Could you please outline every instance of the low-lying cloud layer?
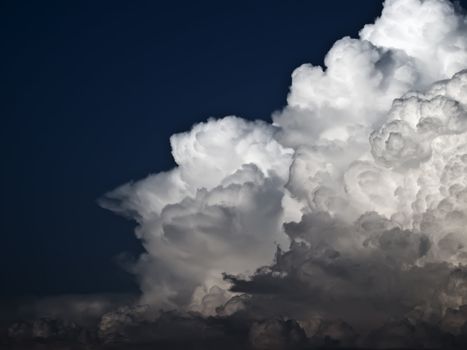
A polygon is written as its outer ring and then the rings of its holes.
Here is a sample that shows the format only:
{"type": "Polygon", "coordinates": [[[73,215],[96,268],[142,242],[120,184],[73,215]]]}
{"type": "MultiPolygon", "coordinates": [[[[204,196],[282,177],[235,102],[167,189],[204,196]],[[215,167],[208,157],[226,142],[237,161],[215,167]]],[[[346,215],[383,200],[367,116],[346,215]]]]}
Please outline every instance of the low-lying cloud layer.
{"type": "MultiPolygon", "coordinates": [[[[467,303],[467,139],[467,23],[461,10],[446,0],[387,0],[380,18],[362,28],[358,39],[346,37],[336,42],[325,58],[325,68],[304,64],[293,72],[287,107],[273,114],[271,124],[231,116],[198,124],[188,132],[172,136],[170,141],[177,168],[122,186],[107,194],[100,202],[102,206],[138,221],[136,233],[147,251],[133,267],[143,293],[141,302],[158,308],[200,312],[206,316],[225,316],[241,312],[265,318],[284,316],[297,320],[305,331],[312,320],[343,320],[345,326],[332,326],[352,338],[346,327],[366,332],[377,325],[391,327],[390,319],[405,319],[438,329],[447,316],[467,303]]],[[[299,343],[304,335],[291,324],[277,323],[250,329],[250,337],[285,326],[299,343]]],[[[414,338],[413,324],[398,325],[398,330],[414,338]]]]}

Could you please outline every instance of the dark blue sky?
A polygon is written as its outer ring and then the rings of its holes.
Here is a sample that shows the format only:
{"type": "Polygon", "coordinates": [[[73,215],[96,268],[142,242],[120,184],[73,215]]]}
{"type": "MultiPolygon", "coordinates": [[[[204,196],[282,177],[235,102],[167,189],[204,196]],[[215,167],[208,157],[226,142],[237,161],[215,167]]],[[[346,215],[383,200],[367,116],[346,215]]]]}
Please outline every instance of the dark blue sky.
{"type": "Polygon", "coordinates": [[[129,292],[138,290],[132,278],[115,263],[115,256],[123,252],[136,257],[141,249],[132,232],[133,224],[98,207],[95,200],[107,191],[121,184],[173,166],[168,141],[171,134],[189,129],[192,124],[209,118],[233,114],[251,119],[259,118],[269,120],[271,112],[284,106],[292,70],[303,63],[321,64],[325,54],[335,40],[346,35],[355,36],[361,27],[375,18],[381,10],[381,2],[373,0],[345,1],[217,1],[5,1],[0,4],[2,53],[1,156],[1,240],[0,247],[2,294],[6,296],[98,292],[129,292]]]}

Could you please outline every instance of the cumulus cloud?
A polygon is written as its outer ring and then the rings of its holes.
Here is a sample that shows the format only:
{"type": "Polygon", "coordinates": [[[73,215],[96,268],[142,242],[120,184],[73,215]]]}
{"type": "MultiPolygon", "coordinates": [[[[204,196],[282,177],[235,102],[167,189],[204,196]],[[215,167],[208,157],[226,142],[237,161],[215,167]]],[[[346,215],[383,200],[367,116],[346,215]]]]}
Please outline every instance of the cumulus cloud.
{"type": "Polygon", "coordinates": [[[169,306],[187,306],[200,301],[192,299],[197,296],[201,298],[213,285],[222,284],[222,272],[241,273],[272,261],[276,244],[287,244],[286,238],[282,233],[282,192],[288,176],[288,169],[292,160],[293,150],[282,146],[275,138],[276,128],[263,122],[249,122],[236,117],[227,117],[220,120],[212,120],[196,125],[191,132],[175,135],[171,139],[174,158],[179,166],[170,172],[153,175],[137,183],[125,185],[107,195],[102,202],[103,206],[132,216],[140,223],[137,234],[142,240],[147,252],[135,267],[140,276],[145,302],[169,306]]]}
{"type": "MultiPolygon", "coordinates": [[[[272,319],[278,315],[294,318],[307,330],[312,319],[340,320],[314,331],[318,340],[337,333],[344,344],[354,344],[356,336],[352,326],[360,330],[379,324],[382,346],[425,331],[467,302],[467,233],[467,23],[465,16],[448,0],[386,0],[381,16],[361,30],[358,38],[345,37],[334,44],[325,58],[325,68],[304,64],[293,72],[287,106],[272,115],[272,123],[245,120],[232,116],[197,124],[188,132],[172,136],[170,141],[177,168],[120,187],[101,198],[100,205],[137,221],[136,233],[147,251],[132,268],[140,281],[143,302],[157,307],[196,311],[208,315],[226,316],[241,312],[272,319]],[[387,323],[389,319],[414,318],[428,326],[387,323]]],[[[254,326],[249,334],[255,347],[262,348],[261,334],[279,328],[285,335],[274,343],[301,342],[303,334],[291,323],[275,319],[254,326]]]]}

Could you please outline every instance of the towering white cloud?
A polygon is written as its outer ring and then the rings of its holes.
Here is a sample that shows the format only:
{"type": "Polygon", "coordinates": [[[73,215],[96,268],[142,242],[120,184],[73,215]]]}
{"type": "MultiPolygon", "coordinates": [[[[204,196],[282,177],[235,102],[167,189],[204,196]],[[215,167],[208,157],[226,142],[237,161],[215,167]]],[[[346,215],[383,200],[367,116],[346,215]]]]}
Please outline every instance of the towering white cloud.
{"type": "Polygon", "coordinates": [[[355,310],[341,306],[352,300],[371,317],[379,316],[373,308],[389,300],[395,313],[422,306],[436,313],[465,302],[458,292],[428,276],[435,273],[444,281],[460,278],[452,273],[454,267],[467,265],[467,70],[467,20],[450,2],[443,0],[387,0],[380,18],[363,28],[358,39],[344,38],[336,42],[325,58],[325,68],[305,64],[294,71],[287,107],[273,114],[273,123],[253,122],[234,117],[208,121],[194,126],[190,132],[172,136],[171,143],[176,168],[121,187],[106,195],[102,206],[136,219],[139,225],[136,231],[146,250],[134,269],[140,279],[144,301],[160,306],[191,308],[210,314],[230,296],[215,286],[226,287],[221,275],[226,272],[237,290],[254,294],[262,280],[287,283],[307,291],[316,300],[304,302],[298,314],[302,316],[319,312],[344,317],[355,310]],[[282,247],[270,268],[253,274],[258,267],[272,264],[277,244],[282,247]],[[340,301],[337,312],[323,294],[340,301]],[[414,292],[415,284],[411,280],[434,293],[414,292]],[[242,290],[242,280],[252,286],[242,290]],[[393,281],[389,288],[386,277],[393,281]],[[373,304],[361,304],[369,299],[373,304]]]}

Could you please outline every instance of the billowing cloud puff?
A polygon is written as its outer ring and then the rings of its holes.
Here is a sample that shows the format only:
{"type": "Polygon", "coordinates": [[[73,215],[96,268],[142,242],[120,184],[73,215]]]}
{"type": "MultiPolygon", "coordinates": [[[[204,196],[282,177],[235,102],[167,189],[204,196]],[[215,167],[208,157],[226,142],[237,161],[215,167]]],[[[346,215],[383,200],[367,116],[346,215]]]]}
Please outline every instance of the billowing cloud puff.
{"type": "Polygon", "coordinates": [[[292,150],[284,147],[274,138],[277,129],[263,122],[249,122],[233,116],[218,120],[212,120],[195,126],[191,132],[175,135],[171,139],[174,158],[179,166],[172,171],[151,176],[137,183],[124,185],[106,196],[102,203],[106,207],[134,216],[140,224],[136,234],[143,240],[147,253],[143,255],[135,269],[139,272],[146,302],[165,305],[189,305],[200,301],[192,299],[197,296],[202,297],[209,288],[222,282],[222,272],[242,273],[272,261],[276,244],[287,244],[287,239],[282,233],[282,190],[287,180],[289,167],[292,160],[292,150]]]}
{"type": "MultiPolygon", "coordinates": [[[[272,115],[272,124],[229,117],[197,124],[188,132],[172,136],[171,143],[176,168],[118,188],[101,199],[102,206],[135,219],[138,223],[137,233],[146,251],[133,268],[140,281],[144,302],[157,306],[193,310],[209,315],[227,315],[238,312],[254,312],[265,317],[290,316],[304,324],[314,318],[342,319],[331,333],[342,334],[349,344],[355,340],[345,321],[357,327],[366,327],[380,321],[381,332],[392,332],[393,326],[385,323],[388,317],[399,318],[409,314],[425,322],[437,322],[449,311],[465,304],[467,249],[467,63],[467,19],[447,0],[387,0],[380,18],[363,28],[356,39],[346,37],[336,42],[325,58],[325,68],[305,64],[294,71],[287,106],[272,115]]],[[[257,324],[251,334],[259,349],[262,345],[261,334],[271,328],[283,327],[282,321],[257,324]]],[[[404,323],[404,334],[417,331],[404,323]]]]}
{"type": "Polygon", "coordinates": [[[377,46],[404,52],[414,60],[417,70],[421,72],[420,77],[422,82],[426,84],[451,76],[464,68],[467,61],[467,39],[466,35],[467,25],[465,18],[450,2],[439,0],[387,0],[381,17],[372,24],[366,25],[360,33],[361,40],[366,40],[377,46]]]}

